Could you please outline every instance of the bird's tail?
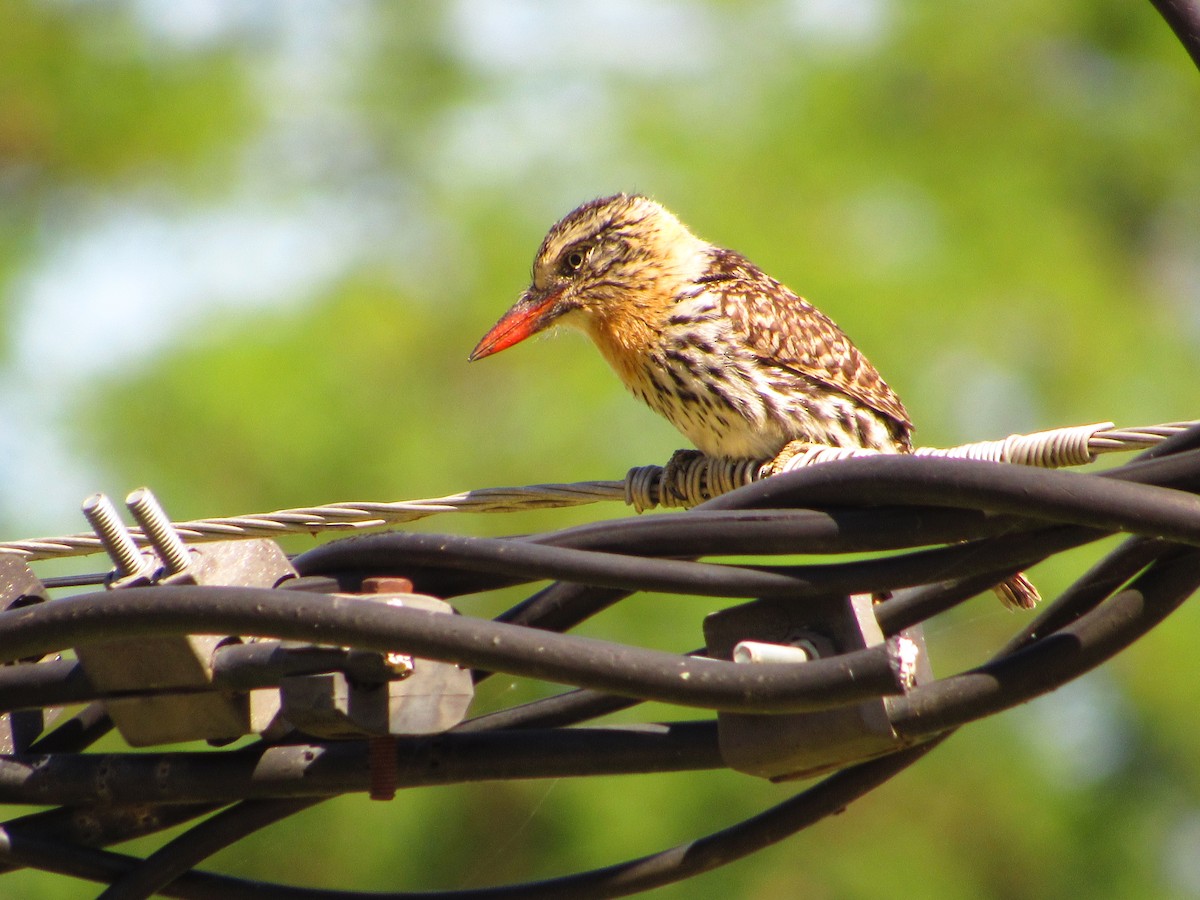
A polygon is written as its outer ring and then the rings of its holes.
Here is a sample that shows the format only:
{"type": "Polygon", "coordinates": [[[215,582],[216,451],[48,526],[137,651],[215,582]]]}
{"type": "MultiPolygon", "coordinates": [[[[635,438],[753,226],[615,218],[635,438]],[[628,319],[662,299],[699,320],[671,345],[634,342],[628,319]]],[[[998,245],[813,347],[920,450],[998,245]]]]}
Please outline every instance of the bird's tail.
{"type": "Polygon", "coordinates": [[[1041,596],[1036,587],[1022,572],[996,586],[992,589],[1005,606],[1012,609],[1030,610],[1034,608],[1040,600],[1041,596]]]}

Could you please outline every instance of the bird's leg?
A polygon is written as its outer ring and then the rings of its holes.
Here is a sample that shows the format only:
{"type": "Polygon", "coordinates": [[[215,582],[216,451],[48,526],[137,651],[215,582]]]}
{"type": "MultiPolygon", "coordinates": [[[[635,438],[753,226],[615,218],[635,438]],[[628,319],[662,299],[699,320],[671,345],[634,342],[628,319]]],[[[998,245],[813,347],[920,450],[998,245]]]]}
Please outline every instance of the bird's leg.
{"type": "Polygon", "coordinates": [[[768,462],[762,468],[762,475],[769,476],[780,474],[788,469],[788,464],[796,457],[814,448],[824,446],[798,438],[788,443],[768,462]]]}

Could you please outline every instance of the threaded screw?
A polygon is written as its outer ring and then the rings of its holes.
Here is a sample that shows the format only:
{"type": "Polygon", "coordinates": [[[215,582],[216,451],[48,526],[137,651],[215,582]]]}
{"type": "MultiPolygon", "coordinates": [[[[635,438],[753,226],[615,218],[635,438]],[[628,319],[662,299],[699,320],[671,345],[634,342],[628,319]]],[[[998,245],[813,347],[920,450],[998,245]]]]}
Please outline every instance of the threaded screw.
{"type": "Polygon", "coordinates": [[[191,562],[187,547],[179,536],[162,507],[149,489],[144,487],[131,492],[126,499],[126,506],[151,545],[163,561],[166,575],[174,575],[186,570],[191,562]]]}
{"type": "Polygon", "coordinates": [[[104,493],[96,493],[82,503],[82,513],[95,532],[105,550],[113,561],[119,577],[125,577],[138,574],[145,568],[145,561],[128,529],[120,519],[111,500],[104,493]]]}

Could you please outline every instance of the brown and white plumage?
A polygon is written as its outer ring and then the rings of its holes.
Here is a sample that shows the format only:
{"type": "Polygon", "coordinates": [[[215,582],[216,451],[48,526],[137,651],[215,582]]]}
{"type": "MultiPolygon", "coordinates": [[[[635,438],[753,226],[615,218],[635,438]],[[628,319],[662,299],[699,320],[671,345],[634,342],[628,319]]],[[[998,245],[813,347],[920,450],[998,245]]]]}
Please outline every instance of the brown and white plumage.
{"type": "MultiPolygon", "coordinates": [[[[738,459],[773,457],[792,441],[902,453],[911,451],[912,423],[900,399],[871,364],[830,318],[739,254],[699,239],[661,205],[643,196],[620,194],[585,203],[551,227],[534,260],[531,286],[472,351],[471,360],[489,356],[557,323],[586,331],[629,390],[668,420],[706,455],[738,459]]],[[[1012,605],[1030,605],[1038,599],[1030,584],[1018,582],[1002,596],[1012,605]]]]}
{"type": "Polygon", "coordinates": [[[619,195],[590,202],[571,212],[551,229],[534,260],[532,286],[475,349],[472,360],[492,354],[554,323],[577,327],[588,333],[627,388],[676,426],[705,454],[732,458],[771,457],[791,440],[902,451],[911,449],[911,423],[901,401],[869,362],[829,318],[741,255],[700,240],[659,204],[638,195],[619,195]]]}

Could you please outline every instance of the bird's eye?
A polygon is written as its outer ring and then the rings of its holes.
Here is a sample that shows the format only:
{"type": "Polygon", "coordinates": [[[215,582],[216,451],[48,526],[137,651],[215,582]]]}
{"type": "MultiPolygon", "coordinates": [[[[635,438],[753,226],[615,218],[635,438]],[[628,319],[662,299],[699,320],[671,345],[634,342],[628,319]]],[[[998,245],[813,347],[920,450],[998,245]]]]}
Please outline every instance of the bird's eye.
{"type": "Polygon", "coordinates": [[[587,255],[585,250],[580,248],[572,250],[565,255],[563,259],[563,270],[565,274],[574,274],[580,271],[586,261],[587,255]]]}

